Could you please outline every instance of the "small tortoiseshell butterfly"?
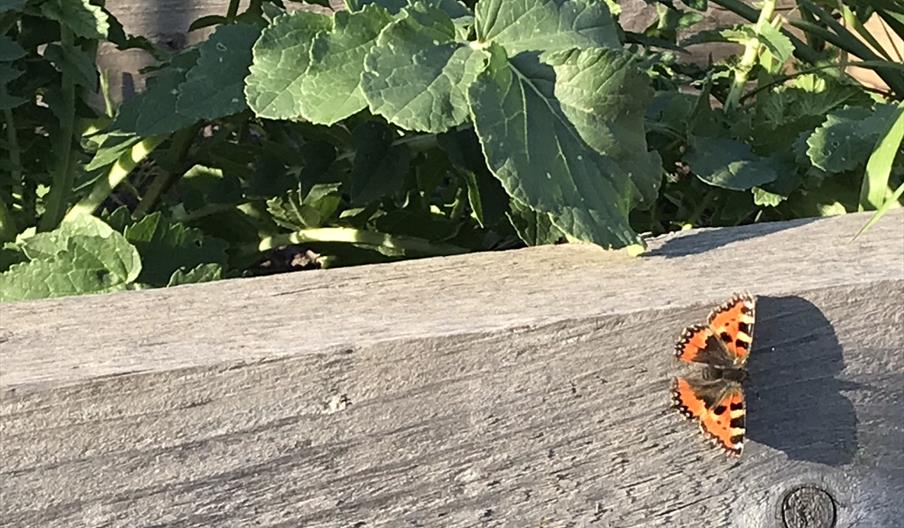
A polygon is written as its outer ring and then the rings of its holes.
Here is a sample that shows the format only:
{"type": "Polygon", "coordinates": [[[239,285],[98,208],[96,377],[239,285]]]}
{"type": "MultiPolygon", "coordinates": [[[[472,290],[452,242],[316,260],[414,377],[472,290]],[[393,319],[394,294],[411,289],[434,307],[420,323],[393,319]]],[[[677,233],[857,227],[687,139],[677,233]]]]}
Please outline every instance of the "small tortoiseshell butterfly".
{"type": "Polygon", "coordinates": [[[747,378],[746,364],[752,343],[755,318],[755,298],[749,294],[736,294],[728,301],[712,311],[706,325],[695,325],[685,329],[676,345],[676,357],[681,361],[703,364],[702,377],[697,379],[675,378],[672,390],[673,406],[686,417],[698,421],[702,431],[731,455],[740,456],[743,446],[745,427],[745,400],[741,383],[747,378]]]}

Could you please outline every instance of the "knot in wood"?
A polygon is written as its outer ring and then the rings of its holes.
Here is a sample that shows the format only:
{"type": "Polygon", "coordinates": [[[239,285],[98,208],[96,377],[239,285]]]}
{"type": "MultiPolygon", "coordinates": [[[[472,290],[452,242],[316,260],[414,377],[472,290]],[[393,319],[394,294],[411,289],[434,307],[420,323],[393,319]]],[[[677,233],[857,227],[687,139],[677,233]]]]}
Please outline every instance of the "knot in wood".
{"type": "Polygon", "coordinates": [[[834,528],[836,521],[835,501],[827,491],[812,486],[803,486],[792,490],[785,495],[782,506],[782,520],[786,528],[834,528]]]}

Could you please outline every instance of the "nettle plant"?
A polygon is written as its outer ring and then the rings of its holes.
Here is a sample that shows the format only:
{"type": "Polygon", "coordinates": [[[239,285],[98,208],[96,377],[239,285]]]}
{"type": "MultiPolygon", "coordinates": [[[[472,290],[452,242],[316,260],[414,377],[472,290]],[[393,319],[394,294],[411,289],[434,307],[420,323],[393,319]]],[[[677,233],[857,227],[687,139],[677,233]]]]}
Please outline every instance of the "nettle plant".
{"type": "MultiPolygon", "coordinates": [[[[611,12],[618,4],[596,0],[347,0],[343,11],[288,10],[282,0],[252,0],[244,13],[230,0],[227,15],[200,18],[191,28],[216,27],[197,47],[171,54],[124,32],[113,16],[94,0],[0,0],[0,146],[10,153],[0,165],[0,301],[173,285],[307,267],[324,267],[569,241],[642,252],[644,236],[696,225],[722,225],[890,207],[901,198],[902,72],[891,58],[867,54],[823,7],[799,0],[807,43],[790,34],[769,0],[759,11],[731,0],[718,2],[752,22],[691,37],[741,43],[742,55],[702,69],[683,63],[678,31],[701,18],[665,0],[659,2],[660,19],[643,33],[624,32],[611,12]],[[142,47],[158,58],[142,93],[113,110],[92,56],[104,39],[121,48],[142,47]],[[838,49],[854,52],[888,82],[890,93],[870,93],[844,76],[838,49]]],[[[900,10],[883,4],[882,10],[846,10],[852,23],[878,11],[894,22],[900,10]]],[[[686,0],[686,5],[705,10],[704,0],[686,0]]]]}

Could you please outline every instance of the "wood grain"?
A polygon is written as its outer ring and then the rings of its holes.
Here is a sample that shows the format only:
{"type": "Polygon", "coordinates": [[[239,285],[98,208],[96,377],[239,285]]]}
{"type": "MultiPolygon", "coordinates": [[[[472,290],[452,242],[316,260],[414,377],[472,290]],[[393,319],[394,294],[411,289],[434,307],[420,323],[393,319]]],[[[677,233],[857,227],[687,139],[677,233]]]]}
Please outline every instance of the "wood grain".
{"type": "Polygon", "coordinates": [[[0,522],[5,526],[304,526],[309,527],[446,526],[818,526],[799,513],[812,493],[792,493],[799,488],[825,492],[836,526],[890,526],[904,515],[904,344],[901,300],[904,296],[904,212],[896,210],[855,242],[850,239],[868,217],[863,215],[688,232],[652,241],[649,255],[636,259],[586,246],[557,246],[222,282],[169,289],[3,305],[0,326],[0,522]],[[737,289],[759,295],[757,327],[748,381],[748,440],[743,458],[736,462],[709,447],[694,427],[668,408],[668,383],[679,371],[670,350],[682,327],[703,320],[709,309],[737,289]]]}

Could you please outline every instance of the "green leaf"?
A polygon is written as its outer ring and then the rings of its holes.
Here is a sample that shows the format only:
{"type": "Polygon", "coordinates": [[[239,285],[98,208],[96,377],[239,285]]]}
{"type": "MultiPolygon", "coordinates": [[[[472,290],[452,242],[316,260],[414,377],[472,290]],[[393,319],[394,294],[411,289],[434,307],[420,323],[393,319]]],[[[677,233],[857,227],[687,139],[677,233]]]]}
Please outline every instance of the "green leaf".
{"type": "Polygon", "coordinates": [[[439,8],[443,10],[452,18],[459,18],[471,16],[470,10],[459,2],[455,0],[347,0],[346,3],[350,11],[358,11],[370,5],[381,6],[390,13],[394,15],[398,14],[406,7],[419,1],[424,4],[439,8]]]}
{"type": "Polygon", "coordinates": [[[776,207],[787,198],[777,193],[773,193],[759,187],[754,187],[752,190],[755,205],[763,206],[776,207]]]}
{"type": "Polygon", "coordinates": [[[391,24],[380,34],[377,44],[366,56],[361,88],[372,112],[383,116],[392,123],[409,130],[438,133],[463,123],[468,117],[466,90],[485,65],[487,56],[485,52],[457,42],[455,28],[450,17],[444,11],[418,3],[403,11],[402,18],[391,24]]]}
{"type": "Polygon", "coordinates": [[[451,162],[463,171],[468,191],[469,202],[476,218],[482,227],[486,227],[494,225],[503,219],[509,208],[509,197],[498,180],[492,174],[486,166],[486,161],[481,150],[480,143],[472,128],[447,132],[437,137],[439,145],[445,150],[451,162]]]}
{"type": "Polygon", "coordinates": [[[754,154],[749,145],[732,139],[714,138],[691,136],[691,148],[685,158],[691,170],[705,183],[718,187],[735,190],[747,190],[776,180],[778,175],[771,160],[754,154]]]}
{"type": "Polygon", "coordinates": [[[137,96],[127,100],[120,106],[118,115],[111,126],[111,130],[139,135],[144,137],[171,133],[194,124],[197,119],[179,113],[176,106],[180,85],[184,82],[186,73],[197,61],[198,53],[195,49],[178,54],[170,63],[149,81],[147,89],[137,96]]]}
{"type": "Polygon", "coordinates": [[[85,167],[85,171],[91,171],[114,164],[124,153],[128,151],[135,145],[140,142],[142,138],[130,133],[124,134],[113,132],[100,137],[93,135],[92,140],[100,141],[100,146],[89,163],[85,167]]]}
{"type": "Polygon", "coordinates": [[[51,258],[15,264],[8,270],[0,274],[0,302],[30,299],[37,299],[79,294],[109,292],[123,290],[131,283],[136,270],[140,270],[141,264],[134,247],[125,242],[120,236],[107,238],[79,236],[70,239],[66,250],[51,258]]]}
{"type": "Polygon", "coordinates": [[[475,24],[478,42],[485,45],[494,42],[504,47],[511,58],[524,51],[554,51],[575,48],[601,47],[620,48],[618,30],[604,2],[595,0],[481,0],[475,7],[475,24]]]}
{"type": "Polygon", "coordinates": [[[359,11],[370,5],[376,5],[381,7],[393,14],[398,14],[403,9],[409,5],[409,0],[346,0],[346,3],[348,10],[354,12],[359,11]]]}
{"type": "Polygon", "coordinates": [[[75,83],[86,87],[88,90],[93,92],[97,90],[98,82],[98,76],[94,54],[90,54],[78,47],[65,47],[55,44],[49,44],[45,50],[44,57],[55,65],[59,71],[67,70],[72,73],[75,83]]]}
{"type": "Polygon", "coordinates": [[[206,237],[202,231],[169,221],[158,211],[126,227],[124,233],[125,237],[138,249],[144,265],[138,281],[157,286],[163,286],[169,283],[170,278],[177,269],[191,269],[202,263],[226,265],[226,243],[217,239],[206,237]]]}
{"type": "Polygon", "coordinates": [[[311,62],[301,81],[301,97],[298,102],[303,116],[314,123],[330,125],[364,109],[367,105],[360,87],[365,55],[372,47],[382,29],[393,19],[382,7],[368,6],[363,10],[355,13],[337,12],[334,16],[334,30],[319,32],[311,45],[311,62]]]}
{"type": "Polygon", "coordinates": [[[784,64],[791,56],[794,50],[794,46],[790,39],[782,33],[780,29],[766,23],[761,29],[761,32],[757,35],[760,41],[771,54],[779,65],[784,64]]]}
{"type": "Polygon", "coordinates": [[[888,211],[894,207],[899,207],[900,205],[899,201],[904,193],[904,183],[902,183],[875,212],[854,237],[854,240],[869,229],[885,215],[888,211]]]}
{"type": "Polygon", "coordinates": [[[193,284],[221,280],[223,276],[223,267],[219,264],[201,264],[188,271],[184,271],[181,269],[175,271],[170,278],[166,286],[170,287],[188,284],[193,284]]]}
{"type": "Polygon", "coordinates": [[[138,277],[142,267],[138,252],[123,236],[98,219],[90,216],[82,216],[62,222],[56,230],[31,237],[23,243],[23,251],[30,260],[12,265],[6,272],[0,273],[0,302],[53,297],[76,294],[106,292],[124,289],[138,277]]]}
{"type": "Polygon", "coordinates": [[[873,109],[858,107],[849,107],[830,113],[823,124],[810,135],[806,142],[808,146],[807,155],[815,166],[829,173],[840,173],[857,169],[863,167],[880,136],[887,130],[896,115],[896,108],[892,105],[878,105],[873,109]]]}
{"type": "Polygon", "coordinates": [[[638,69],[632,56],[624,52],[602,48],[593,48],[582,50],[571,50],[544,55],[542,60],[553,67],[556,75],[555,94],[565,115],[569,118],[584,141],[599,152],[612,158],[624,169],[636,188],[640,201],[650,205],[655,201],[662,178],[662,162],[657,152],[648,152],[644,122],[646,110],[653,97],[653,90],[646,74],[638,69]]]}
{"type": "Polygon", "coordinates": [[[530,245],[538,245],[553,244],[561,241],[565,238],[565,234],[555,226],[547,213],[538,212],[526,205],[512,198],[507,215],[513,227],[523,241],[530,245]]]}
{"type": "Polygon", "coordinates": [[[475,127],[490,169],[511,197],[539,213],[548,213],[556,227],[571,237],[607,247],[629,245],[638,241],[628,222],[628,208],[632,191],[630,180],[614,160],[597,152],[585,143],[554,96],[555,74],[552,67],[540,63],[535,54],[521,54],[516,61],[509,62],[500,48],[494,45],[492,62],[471,87],[469,97],[475,127]]]}
{"type": "Polygon", "coordinates": [[[221,25],[206,42],[199,47],[200,56],[196,64],[187,72],[185,81],[179,88],[176,104],[176,109],[181,115],[198,120],[203,119],[211,120],[237,113],[245,109],[244,84],[252,58],[251,47],[260,34],[260,29],[253,26],[242,24],[221,25]]]}
{"type": "Polygon", "coordinates": [[[179,194],[182,198],[182,204],[186,212],[200,211],[206,208],[214,208],[226,204],[237,204],[244,198],[240,180],[232,174],[225,174],[222,169],[200,165],[195,165],[186,172],[178,184],[179,194]]]}
{"type": "Polygon", "coordinates": [[[897,115],[885,132],[880,137],[866,165],[866,169],[862,183],[859,203],[861,211],[870,208],[881,208],[888,199],[889,189],[889,181],[895,159],[899,155],[904,137],[904,101],[897,106],[897,115]]]}
{"type": "Polygon", "coordinates": [[[302,99],[301,84],[310,61],[310,46],[316,34],[330,29],[330,18],[313,12],[300,11],[279,17],[263,31],[253,48],[253,59],[249,75],[246,79],[245,93],[248,105],[258,116],[273,119],[292,119],[301,115],[300,100],[302,99]]]}
{"type": "Polygon", "coordinates": [[[267,208],[275,223],[291,231],[320,227],[334,217],[342,200],[338,184],[315,184],[302,200],[300,190],[289,191],[284,197],[275,197],[267,200],[267,208]]]}
{"type": "Polygon", "coordinates": [[[390,127],[378,121],[368,121],[356,127],[353,133],[353,144],[356,153],[349,180],[349,195],[353,204],[364,204],[398,192],[401,188],[405,177],[408,173],[410,157],[406,146],[392,146],[397,136],[390,127]]]}
{"type": "Polygon", "coordinates": [[[26,56],[26,52],[17,42],[3,35],[0,35],[0,61],[10,62],[26,56]]]}
{"type": "Polygon", "coordinates": [[[24,240],[22,249],[26,256],[31,260],[50,258],[68,249],[68,241],[75,236],[92,236],[104,238],[113,236],[115,232],[107,223],[95,217],[88,215],[80,215],[64,221],[53,231],[36,234],[24,240]]]}
{"type": "Polygon", "coordinates": [[[108,17],[101,7],[93,5],[87,0],[46,0],[41,5],[41,11],[44,16],[56,21],[70,29],[75,35],[89,39],[96,40],[105,39],[109,30],[108,17]]]}

